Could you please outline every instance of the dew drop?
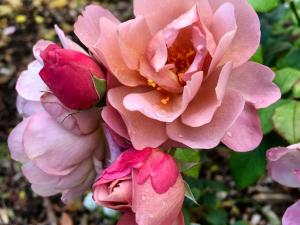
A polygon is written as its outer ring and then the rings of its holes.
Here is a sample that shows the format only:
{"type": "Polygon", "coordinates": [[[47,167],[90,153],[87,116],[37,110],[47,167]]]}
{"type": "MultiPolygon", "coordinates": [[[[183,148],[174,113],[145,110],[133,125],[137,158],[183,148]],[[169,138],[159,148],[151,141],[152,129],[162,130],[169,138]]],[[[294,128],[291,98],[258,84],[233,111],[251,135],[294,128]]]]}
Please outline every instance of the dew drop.
{"type": "Polygon", "coordinates": [[[182,134],[178,134],[179,139],[180,138],[183,138],[184,136],[182,134]]]}

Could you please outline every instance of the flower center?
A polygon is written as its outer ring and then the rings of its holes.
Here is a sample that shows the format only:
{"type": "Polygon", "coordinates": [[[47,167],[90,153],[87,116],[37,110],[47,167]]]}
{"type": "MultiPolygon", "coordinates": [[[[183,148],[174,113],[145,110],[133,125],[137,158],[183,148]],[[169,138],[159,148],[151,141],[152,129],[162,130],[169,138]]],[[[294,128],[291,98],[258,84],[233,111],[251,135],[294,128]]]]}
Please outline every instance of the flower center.
{"type": "Polygon", "coordinates": [[[168,55],[167,64],[172,64],[175,66],[171,70],[177,75],[179,83],[183,86],[187,83],[182,79],[182,78],[190,66],[193,62],[196,55],[196,52],[192,44],[188,45],[182,45],[179,41],[175,41],[175,42],[168,50],[168,55]]]}

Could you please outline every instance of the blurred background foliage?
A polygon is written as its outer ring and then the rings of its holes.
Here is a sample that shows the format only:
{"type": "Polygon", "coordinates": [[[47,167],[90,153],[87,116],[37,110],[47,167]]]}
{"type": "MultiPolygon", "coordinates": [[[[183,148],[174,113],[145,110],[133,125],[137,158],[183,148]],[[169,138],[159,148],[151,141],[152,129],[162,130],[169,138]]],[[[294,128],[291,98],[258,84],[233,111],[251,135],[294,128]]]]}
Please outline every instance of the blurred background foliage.
{"type": "MultiPolygon", "coordinates": [[[[177,149],[174,153],[186,181],[187,190],[187,197],[184,206],[186,225],[268,225],[281,225],[280,219],[287,206],[300,197],[299,190],[286,188],[274,183],[267,175],[265,154],[267,149],[274,146],[300,143],[300,2],[296,0],[248,0],[259,14],[261,25],[262,35],[260,48],[251,60],[267,65],[272,68],[276,75],[275,81],[282,91],[282,99],[268,108],[259,112],[265,139],[256,150],[248,153],[234,153],[222,145],[213,150],[205,151],[197,151],[182,149],[177,149]]],[[[0,0],[0,224],[23,225],[29,224],[50,225],[100,225],[111,225],[116,223],[118,216],[116,212],[98,207],[92,202],[90,193],[83,199],[68,205],[64,205],[60,202],[59,197],[47,198],[41,198],[32,193],[29,185],[22,176],[19,165],[10,160],[6,144],[7,135],[20,119],[16,113],[15,104],[16,94],[14,88],[17,77],[32,59],[32,47],[40,38],[57,41],[53,27],[57,23],[64,31],[77,41],[73,33],[73,24],[85,5],[92,3],[99,4],[112,10],[115,15],[123,21],[132,17],[132,5],[130,0],[30,0],[0,0]]]]}

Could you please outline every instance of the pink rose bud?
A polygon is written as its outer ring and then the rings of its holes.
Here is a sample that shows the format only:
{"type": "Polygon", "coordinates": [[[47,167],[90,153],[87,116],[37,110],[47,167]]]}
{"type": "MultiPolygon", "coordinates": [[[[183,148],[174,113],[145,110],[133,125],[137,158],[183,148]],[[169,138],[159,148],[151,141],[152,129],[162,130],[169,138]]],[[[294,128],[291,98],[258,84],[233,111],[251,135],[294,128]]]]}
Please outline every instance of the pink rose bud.
{"type": "Polygon", "coordinates": [[[51,44],[46,49],[41,52],[41,58],[43,59],[44,65],[43,69],[39,73],[42,79],[57,98],[66,106],[71,109],[87,109],[98,103],[103,96],[106,88],[105,76],[101,69],[93,59],[80,52],[72,50],[64,49],[55,44],[51,44]]]}
{"type": "Polygon", "coordinates": [[[184,225],[181,210],[184,198],[184,185],[183,180],[179,173],[177,165],[174,159],[169,155],[157,149],[150,148],[146,148],[141,151],[130,149],[122,153],[115,162],[102,173],[93,186],[93,197],[97,204],[102,206],[121,211],[123,212],[118,225],[132,224],[139,225],[184,225]]]}

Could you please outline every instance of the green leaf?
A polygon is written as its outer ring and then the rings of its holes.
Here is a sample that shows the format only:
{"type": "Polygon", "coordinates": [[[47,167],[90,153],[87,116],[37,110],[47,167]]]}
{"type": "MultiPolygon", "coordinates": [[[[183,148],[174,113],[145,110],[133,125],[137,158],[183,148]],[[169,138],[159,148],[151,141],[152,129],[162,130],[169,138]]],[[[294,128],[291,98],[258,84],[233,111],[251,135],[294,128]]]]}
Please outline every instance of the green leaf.
{"type": "Polygon", "coordinates": [[[238,189],[244,189],[257,182],[265,172],[266,168],[266,159],[265,155],[266,153],[267,147],[264,142],[258,147],[258,148],[250,152],[242,153],[235,152],[231,152],[229,161],[230,171],[232,175],[238,189]]]}
{"type": "Polygon", "coordinates": [[[289,103],[283,105],[277,108],[272,118],[275,130],[286,140],[291,144],[297,143],[300,142],[300,102],[291,100],[289,103]]]}
{"type": "Polygon", "coordinates": [[[273,129],[272,117],[276,108],[277,108],[280,106],[289,102],[289,100],[282,99],[278,101],[270,106],[266,108],[262,109],[259,110],[259,114],[261,122],[263,133],[264,134],[270,133],[273,129]]]}
{"type": "Polygon", "coordinates": [[[99,97],[100,98],[102,98],[104,95],[106,91],[106,80],[102,79],[99,78],[93,75],[92,78],[93,78],[93,82],[94,84],[99,97]]]}
{"type": "Polygon", "coordinates": [[[249,225],[247,222],[243,221],[238,221],[233,224],[234,225],[249,225]]]}
{"type": "Polygon", "coordinates": [[[199,206],[199,205],[189,185],[186,181],[184,181],[185,189],[185,196],[197,205],[199,206]]]}
{"type": "Polygon", "coordinates": [[[300,81],[298,81],[294,86],[292,91],[293,95],[293,97],[299,99],[300,97],[300,81]]]}
{"type": "Polygon", "coordinates": [[[259,46],[259,47],[256,52],[251,58],[251,61],[258,62],[256,63],[261,63],[262,65],[263,61],[263,55],[262,46],[259,46]]]}
{"type": "Polygon", "coordinates": [[[279,0],[248,0],[248,1],[253,7],[257,12],[267,12],[272,10],[276,8],[279,4],[279,0]]]}
{"type": "Polygon", "coordinates": [[[300,49],[298,48],[294,48],[296,49],[292,49],[285,57],[281,57],[277,62],[277,66],[278,68],[291,67],[298,69],[300,69],[300,49]]]}
{"type": "Polygon", "coordinates": [[[228,216],[226,211],[225,210],[220,208],[221,209],[215,209],[211,210],[207,213],[205,214],[205,218],[208,223],[208,224],[213,225],[226,225],[228,220],[228,216]]]}
{"type": "Polygon", "coordinates": [[[196,151],[192,149],[178,148],[177,147],[175,154],[174,153],[174,158],[176,159],[181,170],[186,175],[191,177],[198,178],[199,174],[200,166],[200,156],[199,151],[196,151]]]}
{"type": "Polygon", "coordinates": [[[300,70],[295,69],[291,68],[283,68],[283,69],[276,71],[276,75],[275,80],[274,82],[278,85],[280,89],[282,94],[285,94],[292,90],[293,86],[297,83],[296,82],[300,80],[300,70]]]}

